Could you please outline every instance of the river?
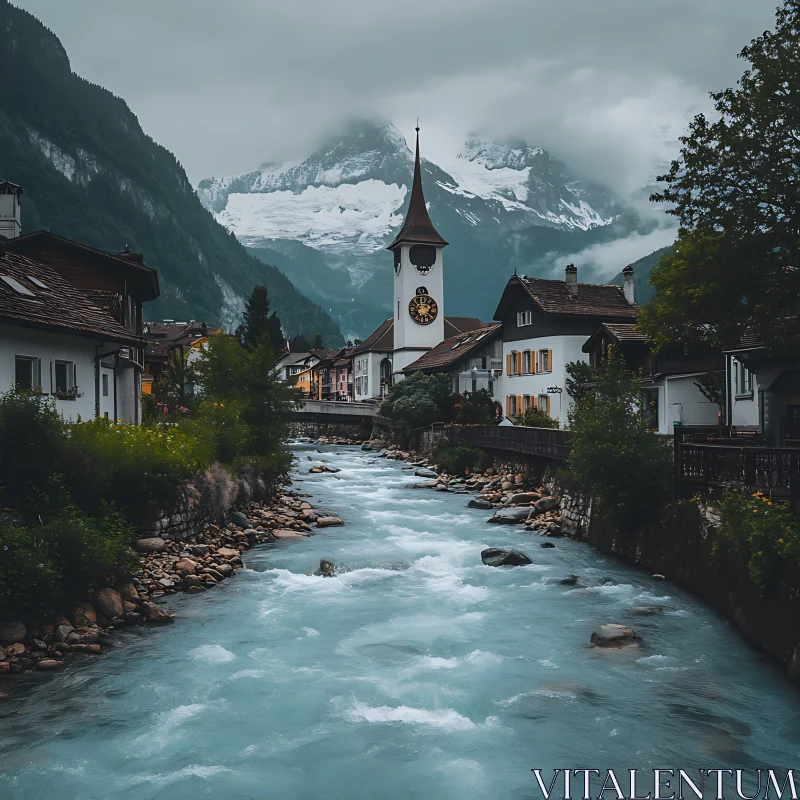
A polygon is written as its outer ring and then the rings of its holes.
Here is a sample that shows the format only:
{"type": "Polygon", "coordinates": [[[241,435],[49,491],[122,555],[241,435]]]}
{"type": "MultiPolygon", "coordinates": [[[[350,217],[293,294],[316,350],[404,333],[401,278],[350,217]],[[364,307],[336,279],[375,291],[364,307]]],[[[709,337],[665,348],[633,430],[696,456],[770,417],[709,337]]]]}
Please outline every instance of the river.
{"type": "Polygon", "coordinates": [[[487,512],[467,509],[467,496],[405,488],[413,479],[403,465],[354,448],[298,445],[298,490],[313,495],[313,505],[343,517],[347,524],[302,541],[264,546],[247,554],[247,569],[204,596],[179,596],[170,603],[179,616],[174,626],[125,633],[110,654],[53,676],[34,676],[19,697],[0,705],[0,799],[136,800],[348,798],[352,800],[540,797],[530,768],[773,767],[794,767],[800,738],[800,694],[767,659],[750,648],[727,622],[680,590],[577,543],[560,538],[552,550],[516,527],[486,525],[487,512]],[[632,651],[605,651],[588,646],[591,631],[604,621],[630,625],[643,637],[643,647],[632,651]],[[536,563],[526,568],[500,569],[482,566],[479,553],[487,546],[514,546],[528,553],[536,563]],[[344,571],[334,579],[308,576],[323,557],[334,559],[344,571]],[[662,604],[669,610],[657,616],[632,616],[631,605],[662,604]],[[308,468],[322,458],[342,472],[308,476],[308,468]],[[558,578],[579,574],[580,587],[559,585],[558,578]]]}

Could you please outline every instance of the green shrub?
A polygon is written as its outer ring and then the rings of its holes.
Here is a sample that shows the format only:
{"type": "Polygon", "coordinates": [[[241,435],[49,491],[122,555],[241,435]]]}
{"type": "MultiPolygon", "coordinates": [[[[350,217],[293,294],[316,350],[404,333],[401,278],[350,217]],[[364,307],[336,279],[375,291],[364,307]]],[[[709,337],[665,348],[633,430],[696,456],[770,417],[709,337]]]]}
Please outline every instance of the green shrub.
{"type": "Polygon", "coordinates": [[[118,514],[108,511],[99,518],[90,517],[73,506],[68,506],[56,517],[43,525],[23,525],[6,518],[0,519],[0,603],[4,616],[36,622],[67,608],[77,600],[84,598],[97,588],[119,582],[137,568],[138,560],[130,548],[134,533],[118,514]]]}
{"type": "Polygon", "coordinates": [[[718,510],[721,522],[720,531],[722,542],[726,543],[746,562],[751,580],[757,585],[766,589],[779,584],[787,568],[795,569],[800,561],[800,524],[787,503],[774,501],[760,492],[752,494],[743,491],[725,490],[718,504],[718,510]]]}
{"type": "MultiPolygon", "coordinates": [[[[71,439],[79,450],[91,454],[96,471],[95,477],[97,490],[89,510],[95,510],[98,499],[112,504],[134,525],[141,526],[153,521],[163,512],[173,510],[180,499],[185,483],[208,463],[209,446],[174,425],[162,424],[151,427],[122,425],[115,425],[101,419],[74,425],[71,430],[71,439]]],[[[73,496],[79,501],[92,495],[92,487],[87,485],[76,486],[73,480],[73,496]]]]}
{"type": "Polygon", "coordinates": [[[475,392],[466,393],[457,397],[454,408],[454,419],[458,424],[467,425],[488,425],[495,424],[498,420],[498,410],[495,402],[487,390],[482,389],[475,392]]]}
{"type": "Polygon", "coordinates": [[[490,466],[491,459],[485,452],[479,449],[462,446],[452,446],[445,440],[439,440],[432,449],[431,458],[437,465],[440,470],[452,475],[460,475],[474,471],[482,471],[490,466]]]}
{"type": "Polygon", "coordinates": [[[528,427],[549,428],[559,428],[559,423],[543,410],[534,407],[527,409],[522,415],[517,415],[514,419],[514,424],[528,427]]]}
{"type": "Polygon", "coordinates": [[[69,469],[67,426],[56,410],[52,400],[39,394],[24,392],[10,391],[0,395],[0,506],[24,510],[33,490],[49,486],[53,477],[69,469]]]}
{"type": "Polygon", "coordinates": [[[454,405],[459,400],[459,396],[452,393],[452,378],[447,375],[435,374],[429,375],[418,372],[405,379],[392,385],[388,396],[381,405],[380,413],[410,428],[422,427],[437,422],[450,422],[453,418],[454,405]]]}

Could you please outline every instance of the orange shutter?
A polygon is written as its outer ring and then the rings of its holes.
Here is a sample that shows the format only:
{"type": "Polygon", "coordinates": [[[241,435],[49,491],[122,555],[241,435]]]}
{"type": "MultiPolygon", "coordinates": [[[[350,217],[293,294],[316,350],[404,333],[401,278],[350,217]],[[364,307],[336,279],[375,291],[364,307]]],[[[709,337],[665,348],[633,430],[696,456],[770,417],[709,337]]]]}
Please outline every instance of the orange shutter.
{"type": "Polygon", "coordinates": [[[538,351],[533,351],[532,356],[532,369],[534,373],[540,373],[539,355],[538,351]]]}
{"type": "Polygon", "coordinates": [[[551,397],[549,394],[547,397],[547,406],[546,410],[549,417],[550,416],[551,402],[551,397]]]}
{"type": "Polygon", "coordinates": [[[520,375],[522,374],[522,369],[523,359],[522,352],[518,352],[517,355],[517,374],[520,375]]]}
{"type": "Polygon", "coordinates": [[[517,396],[516,400],[517,410],[517,414],[523,414],[522,397],[523,396],[517,396]]]}
{"type": "Polygon", "coordinates": [[[506,399],[506,415],[508,418],[511,414],[511,396],[507,396],[506,399]]]}
{"type": "Polygon", "coordinates": [[[506,358],[506,371],[507,375],[513,375],[512,366],[512,354],[509,353],[506,358]]]}
{"type": "Polygon", "coordinates": [[[552,372],[553,368],[553,357],[552,353],[553,353],[552,349],[550,349],[546,352],[548,352],[548,372],[552,372]]]}
{"type": "Polygon", "coordinates": [[[536,409],[537,407],[537,399],[536,397],[532,395],[531,398],[531,408],[536,409]]]}

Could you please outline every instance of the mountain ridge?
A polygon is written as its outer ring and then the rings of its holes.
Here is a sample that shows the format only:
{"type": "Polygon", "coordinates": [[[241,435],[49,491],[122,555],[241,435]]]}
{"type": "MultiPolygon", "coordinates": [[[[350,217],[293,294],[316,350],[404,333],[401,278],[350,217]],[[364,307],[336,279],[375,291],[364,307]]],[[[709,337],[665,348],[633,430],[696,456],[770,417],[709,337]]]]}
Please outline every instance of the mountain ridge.
{"type": "Polygon", "coordinates": [[[281,271],[256,259],[203,208],[178,159],[145,133],[123,99],[73,73],[67,52],[56,35],[31,14],[0,0],[0,56],[5,67],[14,64],[14,80],[0,83],[0,176],[22,185],[25,191],[22,222],[25,232],[43,228],[109,252],[126,246],[144,252],[147,263],[159,270],[163,296],[147,306],[148,315],[200,319],[230,328],[237,324],[251,289],[260,282],[266,285],[287,334],[319,332],[334,344],[342,341],[341,332],[329,315],[302,295],[281,271]]]}

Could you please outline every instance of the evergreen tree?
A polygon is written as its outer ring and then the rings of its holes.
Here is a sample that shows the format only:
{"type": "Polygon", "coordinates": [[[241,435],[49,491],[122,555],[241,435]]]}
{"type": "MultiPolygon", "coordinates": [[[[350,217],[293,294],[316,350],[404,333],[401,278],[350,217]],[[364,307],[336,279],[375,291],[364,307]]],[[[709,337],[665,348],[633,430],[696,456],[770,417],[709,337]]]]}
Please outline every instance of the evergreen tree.
{"type": "Polygon", "coordinates": [[[750,63],[736,87],[712,94],[716,112],[714,122],[701,114],[695,117],[682,141],[682,151],[664,179],[668,186],[652,200],[673,204],[667,212],[680,218],[679,238],[674,252],[664,256],[650,279],[656,290],[655,301],[645,310],[640,321],[657,345],[707,343],[717,347],[735,343],[747,331],[763,342],[775,354],[796,349],[800,334],[800,164],[797,154],[800,137],[800,0],[787,0],[777,14],[775,30],[757,37],[739,55],[750,63]]]}
{"type": "Polygon", "coordinates": [[[320,333],[315,333],[314,337],[314,341],[311,349],[315,350],[319,350],[324,348],[323,341],[320,333]]]}
{"type": "Polygon", "coordinates": [[[265,340],[276,353],[280,352],[285,346],[280,320],[275,312],[270,313],[270,301],[266,286],[255,286],[247,303],[243,314],[244,322],[237,330],[237,336],[244,345],[252,347],[265,340]]]}
{"type": "Polygon", "coordinates": [[[294,353],[308,353],[311,349],[311,344],[303,334],[300,334],[291,339],[290,344],[290,351],[294,353]]]}

